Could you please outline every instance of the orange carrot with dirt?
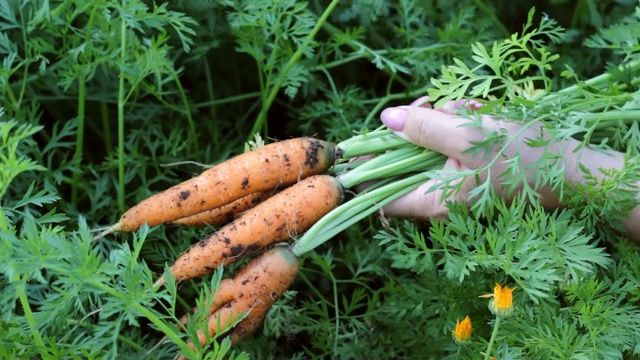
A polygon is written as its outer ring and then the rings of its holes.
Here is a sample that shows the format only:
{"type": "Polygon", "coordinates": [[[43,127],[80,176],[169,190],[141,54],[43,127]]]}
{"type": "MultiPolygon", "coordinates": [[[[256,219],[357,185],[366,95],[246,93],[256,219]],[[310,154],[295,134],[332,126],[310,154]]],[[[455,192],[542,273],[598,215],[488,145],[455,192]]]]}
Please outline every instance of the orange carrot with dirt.
{"type": "MultiPolygon", "coordinates": [[[[230,340],[235,344],[257,329],[273,304],[289,287],[296,277],[300,267],[299,258],[285,246],[276,246],[251,261],[235,276],[221,281],[212,303],[208,311],[211,315],[208,320],[207,328],[208,336],[211,337],[226,330],[230,331],[230,340]],[[243,313],[247,316],[231,329],[227,328],[243,313]]],[[[204,331],[198,331],[199,343],[205,347],[207,337],[204,331]]],[[[186,325],[187,319],[185,315],[182,319],[182,323],[186,325]]]]}
{"type": "MultiPolygon", "coordinates": [[[[300,181],[276,194],[241,215],[232,222],[222,227],[218,231],[194,245],[178,258],[169,270],[177,281],[187,280],[216,270],[220,264],[227,265],[247,255],[255,253],[271,244],[288,239],[304,232],[326,214],[341,204],[343,197],[343,188],[338,179],[328,175],[315,175],[300,181]]],[[[163,285],[165,281],[164,275],[155,282],[154,287],[163,285]]]]}
{"type": "Polygon", "coordinates": [[[276,142],[236,156],[208,169],[198,176],[183,182],[144,200],[124,213],[118,222],[96,237],[99,238],[114,231],[133,231],[139,229],[144,223],[153,226],[176,220],[222,206],[252,193],[269,190],[292,183],[309,176],[323,173],[335,163],[336,149],[334,144],[313,138],[303,137],[276,142]]]}
{"type": "Polygon", "coordinates": [[[226,205],[176,220],[171,223],[186,226],[220,225],[228,223],[232,221],[241,213],[255,206],[269,197],[274,194],[274,190],[268,191],[253,193],[232,202],[226,205]]]}

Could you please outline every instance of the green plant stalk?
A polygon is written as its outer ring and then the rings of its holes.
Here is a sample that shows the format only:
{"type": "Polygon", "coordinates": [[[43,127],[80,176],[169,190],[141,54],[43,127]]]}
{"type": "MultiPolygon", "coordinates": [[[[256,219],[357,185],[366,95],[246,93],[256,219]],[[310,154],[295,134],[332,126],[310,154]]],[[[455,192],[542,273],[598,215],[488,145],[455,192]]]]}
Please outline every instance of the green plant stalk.
{"type": "Polygon", "coordinates": [[[189,103],[186,94],[178,76],[177,72],[172,67],[168,67],[168,71],[169,71],[175,83],[178,88],[179,94],[184,107],[184,111],[188,121],[190,134],[193,145],[192,149],[193,149],[195,153],[198,153],[198,147],[197,134],[195,124],[189,107],[189,103]]]}
{"type": "Polygon", "coordinates": [[[240,101],[259,97],[262,94],[259,92],[252,92],[250,93],[246,93],[225,98],[214,100],[212,97],[209,101],[193,104],[194,107],[197,108],[220,105],[228,103],[240,101]]]}
{"type": "Polygon", "coordinates": [[[125,336],[119,334],[117,337],[117,339],[134,349],[139,352],[141,352],[145,350],[143,347],[134,341],[130,339],[125,336]]]}
{"type": "Polygon", "coordinates": [[[85,121],[85,103],[86,84],[85,77],[81,76],[78,80],[78,123],[74,156],[74,160],[77,165],[76,171],[73,174],[72,189],[71,200],[72,204],[77,204],[78,190],[80,179],[80,173],[82,168],[81,164],[81,160],[83,152],[85,121]]]}
{"type": "Polygon", "coordinates": [[[109,111],[107,102],[101,100],[100,105],[100,109],[102,124],[102,130],[104,138],[105,144],[105,149],[107,153],[110,153],[112,149],[112,145],[111,134],[109,124],[109,111]]]}
{"type": "Polygon", "coordinates": [[[485,354],[484,360],[490,360],[493,346],[495,342],[500,324],[501,320],[501,316],[496,316],[496,319],[490,340],[488,344],[486,353],[485,354]]]}
{"type": "Polygon", "coordinates": [[[337,176],[347,172],[367,163],[368,159],[356,159],[346,162],[342,162],[334,165],[330,170],[331,173],[336,175],[337,176]]]}
{"type": "MultiPolygon", "coordinates": [[[[249,135],[249,139],[253,138],[253,134],[260,131],[264,126],[266,122],[267,113],[276,96],[283,84],[287,75],[292,67],[297,63],[303,54],[302,47],[299,47],[289,60],[278,76],[275,83],[271,89],[267,97],[263,102],[260,112],[249,135]]],[[[332,1],[320,17],[312,30],[308,35],[306,41],[307,44],[311,43],[320,29],[339,2],[339,0],[332,0],[332,1]]]]}
{"type": "MultiPolygon", "coordinates": [[[[208,58],[205,53],[203,57],[203,65],[205,74],[207,94],[209,99],[208,103],[210,108],[209,110],[212,117],[215,117],[216,113],[215,101],[215,96],[213,87],[213,83],[211,75],[210,64],[209,66],[208,58]]],[[[218,131],[218,127],[213,127],[213,129],[216,133],[218,131]]],[[[213,138],[218,138],[214,134],[213,138]]]]}
{"type": "MultiPolygon", "coordinates": [[[[26,90],[27,84],[27,80],[29,73],[29,67],[27,62],[23,69],[23,76],[20,88],[19,98],[18,98],[17,102],[14,102],[15,106],[15,110],[18,110],[21,106],[26,90]]],[[[30,49],[32,49],[29,42],[27,38],[27,31],[21,31],[24,49],[27,59],[33,58],[30,49]]],[[[21,14],[20,18],[21,24],[22,29],[26,29],[30,26],[24,22],[27,18],[26,14],[21,14]]]]}
{"type": "Polygon", "coordinates": [[[404,149],[394,150],[371,160],[371,163],[365,164],[340,176],[340,181],[345,188],[351,188],[367,181],[394,176],[416,171],[422,171],[423,169],[438,165],[443,165],[446,159],[443,155],[424,149],[415,148],[410,152],[404,151],[406,154],[396,153],[404,149]],[[385,160],[385,162],[376,162],[376,160],[385,160]]]}
{"type": "MultiPolygon", "coordinates": [[[[604,73],[574,85],[570,86],[547,95],[541,101],[552,101],[559,97],[563,96],[566,94],[578,93],[579,89],[586,86],[595,87],[604,83],[609,82],[612,76],[610,73],[604,73]]],[[[626,65],[622,65],[618,67],[621,71],[627,69],[633,73],[640,71],[640,60],[635,60],[626,65]]]]}
{"type": "Polygon", "coordinates": [[[374,154],[398,148],[404,146],[412,146],[409,142],[401,138],[394,134],[389,130],[377,130],[356,136],[336,144],[342,153],[341,159],[349,159],[361,156],[374,154]]]}
{"type": "Polygon", "coordinates": [[[422,150],[413,144],[408,146],[400,146],[397,148],[382,153],[367,161],[365,164],[360,167],[361,171],[367,171],[374,170],[383,165],[395,160],[401,160],[411,156],[419,154],[422,150]]]}
{"type": "Polygon", "coordinates": [[[577,121],[575,122],[584,121],[588,125],[594,127],[594,130],[601,130],[608,129],[618,121],[622,121],[625,123],[630,124],[640,119],[640,110],[617,110],[615,111],[609,111],[601,113],[580,114],[576,115],[577,121]]]}
{"type": "Polygon", "coordinates": [[[16,286],[21,305],[23,309],[25,317],[32,333],[36,347],[37,347],[40,354],[43,359],[50,359],[51,357],[49,354],[45,352],[46,348],[41,335],[38,329],[35,318],[31,309],[26,293],[25,287],[26,283],[26,279],[21,279],[17,287],[16,286]]]}
{"type": "Polygon", "coordinates": [[[299,256],[310,251],[323,244],[342,231],[378,210],[385,205],[403,195],[413,190],[425,181],[429,179],[424,172],[388,184],[370,192],[361,193],[351,200],[335,209],[323,217],[317,222],[301,237],[296,241],[292,249],[293,253],[299,256]]]}
{"type": "MultiPolygon", "coordinates": [[[[125,76],[123,66],[120,70],[119,83],[118,102],[117,106],[118,112],[118,191],[118,204],[120,211],[125,211],[125,202],[124,155],[124,116],[125,94],[125,76]]],[[[121,35],[120,54],[121,60],[124,64],[126,57],[126,25],[123,13],[120,14],[121,20],[121,35]]],[[[124,13],[125,0],[122,0],[121,6],[124,13]]]]}
{"type": "MultiPolygon", "coordinates": [[[[85,109],[86,103],[86,74],[82,74],[78,79],[78,128],[76,138],[76,146],[74,156],[74,160],[78,166],[73,175],[73,178],[71,200],[73,204],[77,204],[78,189],[80,180],[81,170],[82,169],[81,162],[83,151],[85,124],[85,117],[86,113],[85,109]]],[[[90,42],[93,25],[99,6],[93,6],[93,8],[86,27],[84,39],[86,43],[90,42]]],[[[24,82],[26,83],[26,77],[24,82]]]]}
{"type": "MultiPolygon", "coordinates": [[[[381,49],[375,50],[375,53],[379,55],[387,55],[391,53],[405,53],[409,54],[425,52],[450,47],[455,47],[460,45],[452,43],[445,43],[439,42],[439,43],[418,47],[410,47],[390,50],[386,49],[381,49]]],[[[313,67],[312,71],[326,70],[353,62],[362,59],[368,59],[369,54],[365,53],[353,53],[341,59],[331,61],[323,64],[319,64],[313,67]]],[[[337,28],[329,23],[325,23],[324,26],[333,36],[341,31],[337,28]]],[[[355,51],[359,50],[358,46],[351,46],[355,51]]]]}

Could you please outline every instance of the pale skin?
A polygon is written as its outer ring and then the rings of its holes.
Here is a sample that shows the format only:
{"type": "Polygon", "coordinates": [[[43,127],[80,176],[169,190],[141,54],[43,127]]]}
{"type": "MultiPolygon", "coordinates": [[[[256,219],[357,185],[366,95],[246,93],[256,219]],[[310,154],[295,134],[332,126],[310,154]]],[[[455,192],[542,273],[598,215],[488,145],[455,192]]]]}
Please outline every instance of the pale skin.
{"type": "MultiPolygon", "coordinates": [[[[381,121],[398,135],[411,142],[448,156],[445,168],[462,171],[479,169],[488,165],[483,157],[462,153],[471,146],[470,142],[483,140],[485,136],[474,127],[460,127],[470,120],[457,115],[458,108],[464,106],[470,109],[476,109],[482,106],[479,102],[468,100],[447,103],[441,108],[433,109],[425,97],[416,100],[411,105],[388,108],[381,113],[381,121]]],[[[436,184],[435,180],[428,181],[415,190],[382,208],[385,214],[391,216],[416,219],[433,219],[446,218],[448,211],[445,201],[469,203],[468,193],[477,185],[473,178],[466,178],[462,186],[462,191],[447,199],[442,199],[442,191],[426,191],[436,184]]],[[[584,182],[583,174],[577,166],[582,164],[591,170],[592,175],[602,178],[604,176],[599,169],[621,169],[624,162],[624,156],[621,152],[610,151],[606,153],[585,147],[575,151],[581,145],[579,141],[571,139],[555,143],[552,148],[553,152],[561,155],[564,161],[565,170],[565,180],[572,183],[584,182]]],[[[524,138],[537,138],[540,134],[540,129],[536,127],[524,129],[519,124],[497,120],[489,116],[482,116],[482,123],[486,130],[506,130],[510,136],[522,130],[517,140],[509,144],[505,153],[509,157],[515,153],[519,153],[525,167],[541,157],[544,149],[525,145],[524,138]]],[[[623,223],[629,237],[636,241],[640,241],[640,205],[631,212],[623,223]]],[[[542,187],[538,192],[545,207],[551,209],[559,207],[558,196],[548,187],[542,187]]],[[[501,196],[510,197],[505,190],[500,190],[501,178],[495,177],[506,169],[506,164],[496,161],[491,168],[493,185],[501,196]]]]}

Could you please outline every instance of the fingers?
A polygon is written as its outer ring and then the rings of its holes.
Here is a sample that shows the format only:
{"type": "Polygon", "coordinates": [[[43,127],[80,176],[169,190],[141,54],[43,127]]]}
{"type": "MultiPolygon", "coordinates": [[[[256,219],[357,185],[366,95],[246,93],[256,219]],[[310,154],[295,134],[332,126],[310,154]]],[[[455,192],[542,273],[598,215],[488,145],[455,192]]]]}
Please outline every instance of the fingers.
{"type": "Polygon", "coordinates": [[[416,189],[406,194],[381,208],[385,215],[411,219],[424,220],[442,218],[446,216],[447,208],[441,200],[442,190],[436,190],[431,192],[427,192],[436,182],[432,180],[421,185],[416,189]]]}
{"type": "Polygon", "coordinates": [[[453,114],[431,109],[413,106],[401,106],[385,109],[381,115],[381,120],[388,128],[396,132],[396,134],[413,143],[446,155],[452,157],[460,158],[462,152],[470,146],[469,141],[481,141],[483,137],[470,127],[463,126],[469,123],[469,120],[455,116],[453,114]]]}

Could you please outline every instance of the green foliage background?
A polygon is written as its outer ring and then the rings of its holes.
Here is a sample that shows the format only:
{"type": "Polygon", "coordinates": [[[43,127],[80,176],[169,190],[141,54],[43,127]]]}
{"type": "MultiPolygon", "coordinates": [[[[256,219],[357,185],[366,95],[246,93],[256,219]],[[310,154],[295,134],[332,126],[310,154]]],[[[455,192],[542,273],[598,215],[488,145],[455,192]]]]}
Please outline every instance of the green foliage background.
{"type": "MultiPolygon", "coordinates": [[[[305,134],[339,142],[366,128],[377,128],[379,112],[386,106],[405,104],[430,91],[442,98],[456,89],[444,68],[459,59],[471,67],[474,43],[488,47],[523,29],[530,7],[537,6],[535,23],[554,18],[565,32],[540,46],[558,57],[547,77],[554,90],[606,72],[608,65],[638,60],[640,11],[636,1],[590,0],[508,1],[372,0],[336,1],[248,0],[151,2],[139,0],[3,0],[0,4],[0,160],[0,358],[173,358],[196,330],[179,331],[177,319],[220,280],[221,273],[154,293],[146,292],[168,261],[213,230],[163,226],[91,242],[92,230],[115,222],[126,208],[239,152],[254,131],[276,140],[305,134]]],[[[640,260],[637,247],[615,232],[599,230],[598,219],[618,208],[596,202],[587,208],[549,213],[536,206],[508,206],[493,198],[491,218],[483,209],[455,209],[451,221],[434,223],[431,227],[395,219],[389,224],[373,217],[350,229],[307,256],[298,281],[269,314],[262,330],[232,349],[226,339],[192,355],[198,358],[334,358],[453,359],[477,358],[486,349],[493,319],[480,295],[491,292],[494,282],[515,286],[515,315],[502,324],[496,345],[498,359],[636,359],[640,353],[640,260]],[[459,347],[450,336],[456,320],[469,314],[475,326],[471,343],[459,347]]],[[[615,147],[634,155],[640,145],[637,124],[625,129],[615,147]]],[[[637,68],[621,90],[638,102],[637,68]]],[[[592,188],[594,199],[609,196],[592,188]]],[[[624,175],[610,186],[630,181],[624,175]]]]}

